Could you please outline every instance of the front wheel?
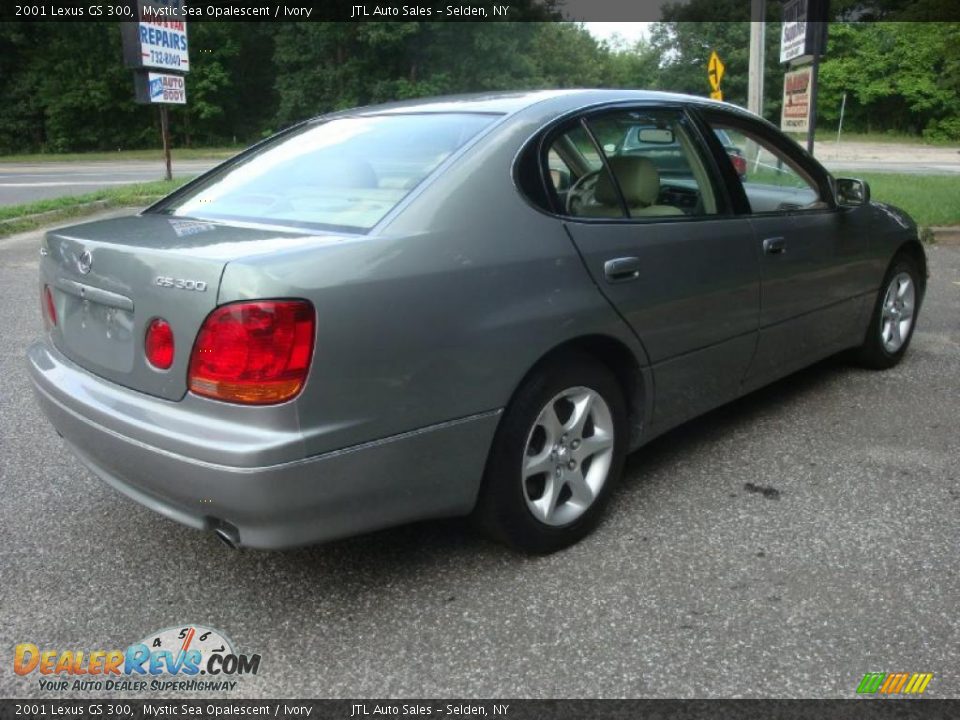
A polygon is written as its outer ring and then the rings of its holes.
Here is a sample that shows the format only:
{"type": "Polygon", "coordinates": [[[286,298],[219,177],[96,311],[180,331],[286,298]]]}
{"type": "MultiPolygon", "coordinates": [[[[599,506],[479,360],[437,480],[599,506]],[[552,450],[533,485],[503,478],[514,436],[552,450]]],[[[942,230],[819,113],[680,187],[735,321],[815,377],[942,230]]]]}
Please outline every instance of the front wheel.
{"type": "Polygon", "coordinates": [[[623,465],[626,441],[626,415],[622,389],[610,370],[588,357],[573,355],[536,369],[507,408],[492,447],[474,517],[483,530],[497,540],[517,549],[534,553],[550,553],[577,542],[595,526],[623,465]]]}
{"type": "Polygon", "coordinates": [[[858,359],[865,366],[878,369],[890,368],[900,362],[908,347],[914,331],[921,295],[920,275],[916,264],[906,256],[900,256],[894,260],[885,277],[872,314],[865,341],[858,351],[858,359]]]}

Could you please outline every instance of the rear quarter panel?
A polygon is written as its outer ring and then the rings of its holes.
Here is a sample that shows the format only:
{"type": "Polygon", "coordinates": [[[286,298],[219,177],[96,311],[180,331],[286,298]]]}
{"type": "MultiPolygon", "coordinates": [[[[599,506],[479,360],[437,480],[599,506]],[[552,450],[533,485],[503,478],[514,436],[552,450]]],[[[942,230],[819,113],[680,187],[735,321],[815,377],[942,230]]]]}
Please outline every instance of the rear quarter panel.
{"type": "Polygon", "coordinates": [[[508,120],[425,186],[387,224],[370,235],[314,248],[231,262],[223,274],[219,302],[261,297],[306,297],[314,303],[317,313],[317,342],[310,377],[297,405],[308,455],[319,453],[505,407],[524,374],[548,351],[567,340],[587,334],[604,334],[619,339],[640,354],[636,340],[597,290],[559,221],[530,207],[512,183],[511,168],[514,155],[539,124],[508,120]]]}

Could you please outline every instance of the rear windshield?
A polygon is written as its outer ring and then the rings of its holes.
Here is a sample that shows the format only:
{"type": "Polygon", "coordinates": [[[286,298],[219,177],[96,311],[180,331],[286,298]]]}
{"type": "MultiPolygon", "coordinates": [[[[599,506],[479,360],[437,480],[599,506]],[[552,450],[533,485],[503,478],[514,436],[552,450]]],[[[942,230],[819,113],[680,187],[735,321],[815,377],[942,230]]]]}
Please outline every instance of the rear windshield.
{"type": "Polygon", "coordinates": [[[308,227],[332,227],[350,230],[369,230],[445,159],[496,118],[494,114],[442,113],[434,114],[386,115],[342,118],[308,126],[270,142],[247,157],[220,170],[159,208],[161,213],[192,218],[262,222],[308,227]]]}

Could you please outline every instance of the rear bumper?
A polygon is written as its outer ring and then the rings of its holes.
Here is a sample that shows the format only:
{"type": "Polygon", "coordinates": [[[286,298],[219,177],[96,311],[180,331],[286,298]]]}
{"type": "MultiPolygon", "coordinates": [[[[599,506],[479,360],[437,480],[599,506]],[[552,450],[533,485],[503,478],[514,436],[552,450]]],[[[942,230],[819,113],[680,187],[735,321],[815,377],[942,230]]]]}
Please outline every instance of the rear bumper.
{"type": "MultiPolygon", "coordinates": [[[[175,425],[180,405],[114,385],[81,369],[42,341],[28,349],[28,364],[36,394],[44,413],[86,466],[99,477],[138,502],[180,523],[203,530],[225,529],[238,545],[259,548],[280,548],[324,541],[419,519],[469,513],[475,501],[487,454],[500,413],[493,411],[321,455],[262,465],[249,465],[251,427],[239,425],[234,431],[220,424],[214,431],[218,462],[209,461],[209,438],[193,436],[195,453],[175,425]],[[150,424],[151,414],[161,421],[150,424]]],[[[269,453],[261,449],[255,456],[279,454],[303,447],[299,434],[262,431],[269,436],[269,453]]]]}

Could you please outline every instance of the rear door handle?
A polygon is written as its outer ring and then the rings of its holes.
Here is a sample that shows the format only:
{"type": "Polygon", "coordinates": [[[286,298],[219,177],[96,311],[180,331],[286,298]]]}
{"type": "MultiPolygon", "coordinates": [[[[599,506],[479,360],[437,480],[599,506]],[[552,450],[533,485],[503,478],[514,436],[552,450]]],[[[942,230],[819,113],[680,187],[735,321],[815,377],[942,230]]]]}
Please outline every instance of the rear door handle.
{"type": "Polygon", "coordinates": [[[763,240],[762,244],[764,253],[770,255],[784,254],[786,251],[786,242],[784,237],[771,237],[763,240]]]}
{"type": "Polygon", "coordinates": [[[641,262],[639,258],[635,257],[622,257],[609,260],[604,263],[604,273],[607,280],[612,283],[629,281],[639,277],[641,266],[641,262]]]}

